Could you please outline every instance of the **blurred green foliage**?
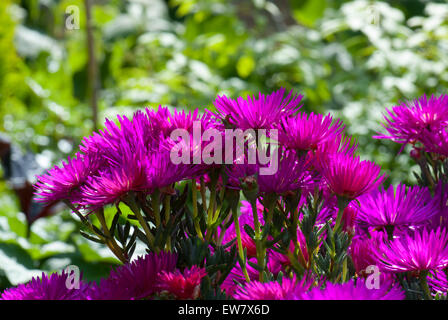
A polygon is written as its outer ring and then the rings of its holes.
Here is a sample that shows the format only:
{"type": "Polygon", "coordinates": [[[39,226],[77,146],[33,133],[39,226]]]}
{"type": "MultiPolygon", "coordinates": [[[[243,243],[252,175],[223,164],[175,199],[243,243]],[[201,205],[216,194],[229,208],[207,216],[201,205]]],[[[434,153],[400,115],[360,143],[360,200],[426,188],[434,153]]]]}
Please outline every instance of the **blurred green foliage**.
{"type": "MultiPolygon", "coordinates": [[[[213,108],[211,103],[218,94],[226,93],[234,97],[263,91],[267,93],[282,86],[304,94],[304,110],[325,113],[329,112],[344,119],[348,132],[357,138],[361,157],[376,161],[390,177],[388,183],[406,182],[414,183],[411,173],[414,168],[406,151],[398,155],[399,146],[387,141],[374,140],[370,137],[381,129],[382,112],[402,100],[414,99],[423,94],[446,93],[448,78],[448,5],[445,1],[401,0],[385,2],[361,0],[350,1],[308,0],[232,0],[95,0],[93,6],[95,51],[99,70],[99,121],[146,106],[156,107],[160,104],[184,108],[213,108]]],[[[91,133],[93,126],[89,95],[87,38],[84,0],[1,0],[0,9],[0,130],[10,136],[18,145],[35,153],[40,166],[47,168],[75,151],[82,137],[91,133]],[[73,18],[70,6],[79,9],[79,28],[67,29],[66,21],[73,18]]],[[[2,287],[24,281],[41,270],[58,270],[68,264],[78,264],[91,280],[107,271],[106,266],[114,261],[109,254],[93,250],[77,232],[78,226],[68,212],[36,222],[30,239],[25,238],[25,220],[19,212],[17,201],[5,183],[0,183],[0,267],[2,287]]]]}

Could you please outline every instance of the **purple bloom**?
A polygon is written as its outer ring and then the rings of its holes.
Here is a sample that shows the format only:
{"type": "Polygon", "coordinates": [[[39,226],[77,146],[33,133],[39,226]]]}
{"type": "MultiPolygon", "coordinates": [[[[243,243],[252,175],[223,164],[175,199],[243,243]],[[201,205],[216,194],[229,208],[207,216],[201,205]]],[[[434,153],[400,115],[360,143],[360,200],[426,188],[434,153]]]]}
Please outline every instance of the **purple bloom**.
{"type": "Polygon", "coordinates": [[[446,230],[439,229],[428,231],[425,227],[424,229],[415,231],[414,234],[400,234],[400,236],[387,243],[382,243],[377,250],[376,255],[382,269],[394,272],[409,272],[407,271],[417,272],[444,269],[448,264],[448,235],[446,230]]]}
{"type": "Polygon", "coordinates": [[[84,206],[89,206],[93,209],[116,202],[131,191],[149,193],[153,193],[155,189],[167,187],[176,182],[194,177],[198,172],[198,168],[191,165],[179,164],[174,164],[170,159],[169,151],[161,147],[160,152],[150,154],[144,154],[144,148],[136,149],[134,153],[129,150],[128,145],[124,144],[121,151],[122,158],[117,162],[111,160],[108,167],[100,171],[97,175],[90,177],[85,186],[81,187],[82,193],[82,199],[79,203],[84,206]]]}
{"type": "Polygon", "coordinates": [[[170,272],[162,271],[159,275],[157,290],[161,293],[168,293],[172,295],[177,299],[185,300],[186,299],[195,299],[199,297],[200,293],[200,286],[202,278],[207,274],[204,268],[200,268],[196,266],[192,266],[190,269],[186,269],[181,273],[178,269],[174,272],[170,272]]]}
{"type": "MultiPolygon", "coordinates": [[[[260,192],[264,194],[273,193],[283,194],[287,192],[314,185],[314,178],[312,172],[309,171],[311,162],[309,157],[298,157],[297,153],[292,150],[290,151],[285,151],[279,150],[279,157],[277,170],[273,175],[261,174],[258,175],[258,184],[260,192]]],[[[265,166],[258,166],[258,171],[265,166]]],[[[272,167],[273,163],[270,163],[270,167],[272,167]]]]}
{"type": "Polygon", "coordinates": [[[291,191],[312,186],[315,182],[315,178],[310,169],[311,162],[310,158],[305,156],[299,157],[294,150],[286,150],[282,148],[278,150],[278,156],[275,162],[271,161],[268,165],[254,164],[240,164],[236,163],[226,169],[229,180],[230,187],[241,188],[241,180],[247,178],[252,179],[257,182],[260,194],[276,193],[281,194],[291,191]],[[267,170],[263,173],[261,170],[267,170]]]}
{"type": "Polygon", "coordinates": [[[431,225],[435,229],[439,227],[448,228],[448,185],[444,183],[441,179],[435,188],[434,201],[438,207],[438,213],[432,217],[431,225]]]}
{"type": "Polygon", "coordinates": [[[292,115],[302,106],[298,106],[303,96],[301,95],[293,95],[292,89],[286,98],[284,98],[285,88],[281,89],[266,96],[260,92],[258,98],[248,96],[246,100],[239,96],[236,101],[228,98],[224,95],[218,96],[214,103],[215,106],[221,119],[227,119],[230,123],[236,127],[244,130],[249,129],[269,129],[279,122],[282,117],[292,115]]]}
{"type": "Polygon", "coordinates": [[[374,138],[381,139],[390,139],[404,145],[410,142],[413,143],[419,140],[421,136],[428,132],[437,132],[443,127],[448,125],[448,95],[434,96],[433,94],[429,99],[424,95],[412,102],[404,103],[398,106],[394,106],[391,110],[386,109],[387,114],[385,117],[387,124],[382,126],[387,130],[388,135],[384,135],[374,136],[374,138]]]}
{"type": "Polygon", "coordinates": [[[5,290],[2,294],[0,299],[3,300],[83,300],[87,289],[89,285],[80,280],[79,288],[68,286],[67,283],[71,285],[69,274],[63,271],[61,274],[54,273],[49,276],[43,273],[41,277],[34,278],[29,282],[25,284],[21,284],[16,287],[5,290]]]}
{"type": "Polygon", "coordinates": [[[68,162],[63,161],[61,167],[56,166],[49,170],[47,174],[37,177],[38,181],[36,184],[36,200],[40,202],[50,203],[62,200],[71,200],[79,198],[79,188],[84,184],[88,177],[97,171],[99,163],[98,158],[93,155],[92,156],[88,156],[77,153],[74,158],[68,158],[68,162]]]}
{"type": "Polygon", "coordinates": [[[330,190],[336,195],[348,198],[353,199],[376,188],[385,180],[386,176],[384,175],[380,175],[381,168],[373,162],[365,160],[361,162],[359,157],[354,157],[350,155],[342,153],[338,153],[330,156],[328,166],[323,168],[323,174],[330,190]]]}
{"type": "Polygon", "coordinates": [[[424,145],[427,152],[431,152],[436,153],[445,157],[448,157],[448,128],[444,128],[437,132],[426,132],[419,138],[424,145]]]}
{"type": "Polygon", "coordinates": [[[436,293],[440,293],[446,296],[448,293],[448,282],[447,275],[445,271],[437,270],[435,271],[431,271],[429,275],[427,276],[427,280],[428,284],[432,291],[436,293]]]}
{"type": "Polygon", "coordinates": [[[304,112],[292,117],[287,117],[283,118],[279,126],[279,143],[289,148],[299,150],[316,150],[319,145],[341,133],[344,128],[340,119],[337,119],[334,123],[331,115],[324,116],[320,114],[316,114],[312,113],[308,115],[304,112]]]}
{"type": "Polygon", "coordinates": [[[115,202],[130,191],[142,191],[150,188],[147,179],[146,172],[148,168],[148,164],[143,154],[144,149],[138,149],[134,154],[129,150],[127,145],[123,145],[122,159],[116,163],[109,164],[109,166],[99,171],[97,175],[90,177],[86,184],[81,189],[81,199],[78,203],[84,206],[90,206],[94,210],[108,204],[115,202]]]}
{"type": "Polygon", "coordinates": [[[382,188],[361,196],[358,198],[359,204],[359,210],[357,218],[359,224],[364,227],[387,228],[415,226],[420,226],[426,223],[439,211],[436,203],[432,198],[428,189],[424,187],[407,187],[403,184],[399,184],[396,189],[391,185],[386,191],[382,188]]]}
{"type": "Polygon", "coordinates": [[[157,290],[157,282],[159,277],[159,273],[163,271],[169,272],[174,271],[177,261],[177,256],[174,254],[162,252],[158,254],[152,253],[140,257],[132,262],[119,267],[115,270],[111,271],[109,278],[100,282],[100,285],[94,286],[89,293],[89,299],[93,300],[112,299],[120,300],[123,299],[141,299],[150,298],[157,290]]]}
{"type": "Polygon", "coordinates": [[[309,289],[312,283],[305,277],[299,281],[295,277],[292,279],[283,277],[280,283],[276,281],[264,283],[256,281],[252,281],[239,288],[236,292],[233,297],[238,300],[298,300],[297,297],[300,297],[305,291],[309,289]]]}
{"type": "Polygon", "coordinates": [[[370,233],[370,238],[366,236],[355,236],[352,241],[349,248],[348,252],[352,259],[355,270],[358,275],[362,276],[366,276],[366,268],[371,265],[377,265],[377,259],[376,252],[381,244],[387,240],[387,236],[385,233],[378,231],[374,231],[370,233]]]}
{"type": "Polygon", "coordinates": [[[337,134],[334,138],[328,139],[319,145],[315,151],[313,156],[314,166],[317,171],[322,172],[324,167],[326,167],[332,155],[336,154],[341,153],[353,156],[358,146],[356,142],[353,142],[352,137],[346,137],[341,134],[337,134]]]}
{"type": "Polygon", "coordinates": [[[405,300],[405,294],[398,284],[393,284],[390,282],[382,283],[379,289],[373,288],[369,289],[364,282],[359,280],[356,282],[352,279],[344,284],[336,284],[327,282],[325,288],[323,289],[316,287],[305,293],[300,297],[304,300],[405,300]]]}

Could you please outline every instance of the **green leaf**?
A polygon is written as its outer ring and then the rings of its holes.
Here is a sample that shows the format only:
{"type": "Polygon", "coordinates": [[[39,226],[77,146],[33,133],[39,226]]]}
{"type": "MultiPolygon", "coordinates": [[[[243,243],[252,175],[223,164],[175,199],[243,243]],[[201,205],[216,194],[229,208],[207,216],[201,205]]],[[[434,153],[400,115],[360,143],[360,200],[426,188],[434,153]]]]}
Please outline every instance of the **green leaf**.
{"type": "Polygon", "coordinates": [[[236,67],[238,75],[242,78],[247,78],[253,71],[255,67],[255,63],[254,58],[248,55],[244,55],[238,59],[236,67]]]}
{"type": "Polygon", "coordinates": [[[326,0],[308,0],[304,1],[292,1],[293,13],[294,17],[299,23],[309,27],[313,27],[316,21],[322,17],[324,13],[326,6],[326,0]]]}

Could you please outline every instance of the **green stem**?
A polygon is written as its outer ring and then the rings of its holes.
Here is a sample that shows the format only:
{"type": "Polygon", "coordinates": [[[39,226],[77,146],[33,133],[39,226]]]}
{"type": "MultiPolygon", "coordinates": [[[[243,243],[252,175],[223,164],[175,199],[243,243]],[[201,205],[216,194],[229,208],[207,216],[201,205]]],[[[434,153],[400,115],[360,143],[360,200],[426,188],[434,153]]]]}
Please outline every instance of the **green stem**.
{"type": "Polygon", "coordinates": [[[142,215],[139,208],[136,203],[132,196],[129,196],[127,200],[128,205],[137,218],[137,219],[144,230],[148,243],[149,248],[154,251],[154,237],[151,232],[149,226],[147,222],[142,215]]]}
{"type": "Polygon", "coordinates": [[[166,194],[164,198],[164,202],[165,216],[165,222],[164,220],[165,225],[167,225],[170,219],[170,213],[171,209],[170,204],[171,196],[167,194],[166,194]]]}
{"type": "MultiPolygon", "coordinates": [[[[255,243],[256,247],[257,263],[261,270],[264,270],[264,256],[265,258],[264,244],[262,240],[261,229],[256,203],[256,199],[250,201],[251,203],[254,221],[255,235],[255,243]]],[[[260,271],[259,276],[259,281],[262,282],[263,280],[263,273],[264,272],[260,271]]]]}
{"type": "MultiPolygon", "coordinates": [[[[164,222],[165,226],[168,225],[168,224],[170,220],[170,213],[171,209],[170,208],[170,204],[171,196],[168,194],[166,194],[164,200],[165,217],[165,221],[164,222]]],[[[169,251],[171,251],[171,236],[168,236],[166,245],[166,249],[169,251]]]]}
{"type": "Polygon", "coordinates": [[[155,223],[156,227],[159,227],[161,223],[160,208],[160,193],[159,189],[156,189],[151,196],[153,213],[154,213],[155,223]]]}
{"type": "Polygon", "coordinates": [[[427,281],[428,271],[421,271],[419,275],[420,284],[424,294],[425,300],[433,300],[431,295],[429,287],[427,281]]]}
{"type": "Polygon", "coordinates": [[[214,233],[212,226],[214,222],[213,220],[214,218],[215,213],[216,193],[216,186],[217,178],[216,181],[212,181],[210,185],[210,197],[209,206],[207,212],[207,229],[206,240],[209,242],[214,233]]]}
{"type": "Polygon", "coordinates": [[[196,183],[194,179],[192,179],[191,182],[192,197],[193,207],[193,211],[192,216],[194,224],[195,229],[198,237],[202,240],[204,240],[204,239],[200,226],[198,216],[197,197],[196,183]]]}
{"type": "Polygon", "coordinates": [[[114,238],[111,234],[106,222],[103,209],[99,209],[95,213],[101,225],[106,237],[104,240],[105,240],[106,244],[109,248],[117,257],[121,262],[126,263],[127,261],[123,253],[123,249],[119,247],[114,238]]]}
{"type": "Polygon", "coordinates": [[[240,258],[240,261],[242,261],[241,266],[242,270],[247,282],[251,282],[247,271],[246,265],[246,261],[243,248],[242,241],[241,233],[240,229],[239,220],[238,214],[236,210],[232,209],[232,213],[234,221],[235,231],[236,231],[237,239],[238,250],[240,258]]]}
{"type": "Polygon", "coordinates": [[[338,205],[338,212],[334,228],[333,229],[334,233],[340,226],[340,224],[342,219],[343,213],[345,209],[350,201],[350,199],[344,197],[338,196],[337,195],[338,205]]]}
{"type": "Polygon", "coordinates": [[[206,188],[205,181],[203,176],[201,176],[200,179],[200,190],[202,202],[203,207],[203,211],[204,213],[207,212],[207,208],[206,193],[206,188]]]}

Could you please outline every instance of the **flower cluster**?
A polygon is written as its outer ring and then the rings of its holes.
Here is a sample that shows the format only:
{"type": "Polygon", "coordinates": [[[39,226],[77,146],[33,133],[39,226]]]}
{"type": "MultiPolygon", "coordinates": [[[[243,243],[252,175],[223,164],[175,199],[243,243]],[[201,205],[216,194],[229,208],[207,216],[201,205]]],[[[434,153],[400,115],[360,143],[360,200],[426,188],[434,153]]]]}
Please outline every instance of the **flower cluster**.
{"type": "Polygon", "coordinates": [[[411,103],[403,104],[386,111],[385,133],[378,137],[413,146],[411,154],[420,166],[419,186],[396,185],[384,186],[387,177],[378,165],[357,155],[358,144],[344,132],[345,124],[331,115],[309,114],[300,110],[302,95],[283,89],[270,93],[232,99],[222,94],[213,102],[216,112],[195,110],[187,113],[162,107],[137,112],[130,118],[119,116],[117,123],[107,120],[104,129],[83,140],[76,155],[37,178],[36,194],[40,202],[51,203],[63,200],[80,219],[87,231],[82,233],[86,238],[106,245],[123,264],[111,271],[109,277],[93,283],[82,282],[81,290],[73,291],[65,286],[67,274],[46,276],[4,291],[1,299],[209,299],[226,297],[236,299],[286,299],[290,300],[329,299],[403,299],[413,297],[430,299],[436,294],[447,294],[446,271],[448,267],[448,96],[424,96],[411,103]],[[145,246],[149,254],[136,259],[132,258],[137,244],[145,246]]]}

